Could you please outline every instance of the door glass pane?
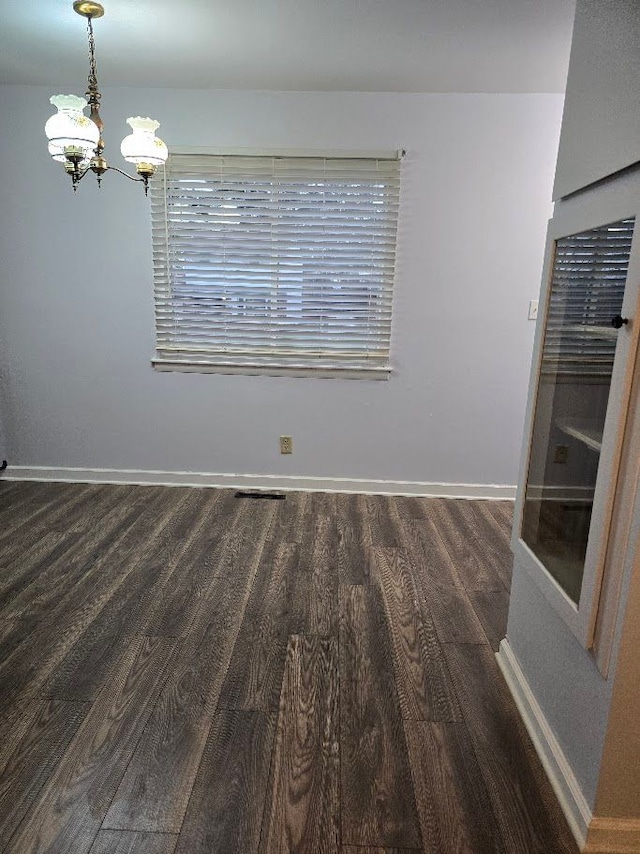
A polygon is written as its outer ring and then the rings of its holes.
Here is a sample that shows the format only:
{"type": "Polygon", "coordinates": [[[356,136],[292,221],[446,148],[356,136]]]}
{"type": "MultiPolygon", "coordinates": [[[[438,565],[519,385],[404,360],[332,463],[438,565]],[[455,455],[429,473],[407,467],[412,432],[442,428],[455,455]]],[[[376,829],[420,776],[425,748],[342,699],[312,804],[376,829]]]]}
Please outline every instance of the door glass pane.
{"type": "Polygon", "coordinates": [[[579,602],[603,433],[618,333],[611,320],[621,313],[635,220],[629,219],[557,240],[543,345],[521,536],[575,604],[579,602]]]}

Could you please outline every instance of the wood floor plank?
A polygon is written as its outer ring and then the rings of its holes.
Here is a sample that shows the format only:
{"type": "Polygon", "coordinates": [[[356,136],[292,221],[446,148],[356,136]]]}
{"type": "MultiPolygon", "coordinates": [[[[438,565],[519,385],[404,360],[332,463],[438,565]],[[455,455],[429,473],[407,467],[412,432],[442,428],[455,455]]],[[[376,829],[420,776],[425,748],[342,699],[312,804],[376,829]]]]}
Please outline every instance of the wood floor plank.
{"type": "Polygon", "coordinates": [[[235,710],[220,710],[216,715],[209,734],[180,834],[176,854],[209,854],[214,851],[228,854],[246,854],[258,851],[263,811],[268,784],[271,754],[275,735],[277,715],[235,710]],[[222,778],[225,785],[219,785],[222,778]]]}
{"type": "Polygon", "coordinates": [[[135,569],[131,574],[129,583],[122,591],[134,604],[134,610],[128,607],[118,618],[119,630],[126,633],[140,632],[153,636],[180,636],[181,632],[174,626],[178,619],[172,620],[179,610],[172,596],[174,574],[177,566],[198,537],[207,518],[208,502],[213,496],[205,491],[198,490],[187,496],[186,500],[178,503],[163,525],[152,530],[148,549],[137,549],[135,553],[135,569]]]}
{"type": "Polygon", "coordinates": [[[434,585],[424,582],[424,578],[421,590],[423,603],[426,615],[431,618],[441,643],[452,642],[470,644],[487,644],[487,637],[470,600],[470,594],[462,589],[448,585],[434,585]]]}
{"type": "Polygon", "coordinates": [[[306,576],[300,582],[296,590],[297,608],[307,611],[303,627],[303,634],[327,637],[336,632],[338,616],[338,589],[337,566],[335,497],[327,493],[313,493],[308,504],[299,552],[298,571],[306,576]]]}
{"type": "Polygon", "coordinates": [[[53,771],[88,711],[88,703],[67,703],[55,701],[33,702],[36,711],[29,727],[2,766],[0,774],[0,850],[5,850],[13,834],[53,771]]]}
{"type": "MultiPolygon", "coordinates": [[[[17,623],[25,620],[35,625],[39,617],[31,606],[31,590],[27,594],[27,605],[20,606],[13,601],[48,569],[51,565],[64,558],[67,553],[73,554],[80,540],[79,535],[64,535],[57,533],[46,533],[31,547],[26,549],[23,555],[7,567],[0,567],[0,621],[17,623]],[[29,613],[28,617],[24,616],[25,611],[29,613]]],[[[0,661],[8,655],[8,632],[3,632],[3,650],[0,654],[0,661]]]]}
{"type": "Polygon", "coordinates": [[[366,520],[367,507],[364,495],[341,494],[336,496],[336,509],[338,580],[341,585],[365,584],[369,583],[374,567],[373,545],[370,527],[366,520]]]}
{"type": "Polygon", "coordinates": [[[280,542],[275,526],[275,519],[269,530],[268,536],[261,557],[254,584],[247,605],[247,613],[255,623],[266,614],[273,620],[281,623],[283,628],[288,629],[288,634],[301,633],[302,629],[297,627],[303,622],[302,615],[294,613],[293,600],[297,577],[299,573],[300,548],[299,544],[290,542],[280,542]],[[291,628],[292,620],[296,628],[291,628]]]}
{"type": "Polygon", "coordinates": [[[225,613],[229,612],[236,613],[238,601],[242,603],[243,609],[247,609],[274,516],[276,502],[260,501],[251,501],[237,518],[236,524],[222,543],[222,547],[217,559],[217,568],[208,586],[202,593],[195,609],[190,632],[200,630],[208,624],[210,616],[213,612],[225,613]]]}
{"type": "Polygon", "coordinates": [[[311,504],[311,494],[306,492],[287,492],[284,501],[279,501],[274,524],[274,539],[280,544],[301,544],[304,532],[304,521],[311,504]]]}
{"type": "Polygon", "coordinates": [[[0,615],[5,616],[20,617],[26,612],[35,613],[34,603],[40,590],[45,589],[47,579],[54,578],[59,581],[63,571],[62,567],[73,563],[77,556],[86,553],[86,543],[80,535],[70,534],[65,536],[58,533],[46,533],[7,566],[0,568],[1,579],[0,584],[0,615]],[[34,582],[38,582],[38,586],[30,587],[34,582]]]}
{"type": "MultiPolygon", "coordinates": [[[[124,576],[116,592],[84,630],[80,632],[66,656],[52,672],[40,690],[40,696],[82,700],[93,700],[117,663],[131,636],[144,633],[147,627],[146,616],[151,609],[156,590],[164,585],[172,570],[171,558],[166,558],[167,548],[159,548],[159,540],[166,546],[169,529],[188,544],[189,536],[185,526],[195,510],[192,504],[178,502],[175,509],[169,504],[165,504],[164,523],[136,532],[137,544],[134,555],[127,556],[120,568],[115,560],[109,568],[111,578],[118,580],[119,571],[124,576]]],[[[169,546],[170,554],[174,556],[179,553],[169,546]]]]}
{"type": "Polygon", "coordinates": [[[336,495],[331,492],[312,492],[308,494],[308,501],[305,510],[305,518],[310,516],[314,518],[324,517],[335,518],[335,505],[336,495]]]}
{"type": "Polygon", "coordinates": [[[254,508],[253,513],[257,520],[253,538],[244,538],[228,567],[233,568],[233,585],[226,584],[232,595],[211,597],[211,609],[203,609],[186,640],[118,789],[104,822],[104,828],[175,832],[179,831],[231,657],[243,618],[272,515],[272,508],[254,508]]]}
{"type": "Polygon", "coordinates": [[[405,726],[423,842],[422,854],[511,854],[505,848],[494,817],[488,793],[465,726],[461,723],[430,723],[418,721],[406,721],[405,726]]]}
{"type": "Polygon", "coordinates": [[[2,540],[7,539],[26,523],[48,511],[58,502],[63,500],[69,496],[69,492],[57,484],[38,482],[23,482],[14,491],[0,496],[0,529],[2,540]]]}
{"type": "Polygon", "coordinates": [[[434,585],[463,587],[458,571],[433,521],[427,517],[419,521],[410,517],[402,519],[406,545],[410,549],[416,567],[428,582],[434,585]]]}
{"type": "Polygon", "coordinates": [[[377,847],[353,846],[347,845],[341,847],[342,854],[421,854],[421,849],[418,849],[377,847]]]}
{"type": "MultiPolygon", "coordinates": [[[[0,534],[0,568],[6,569],[15,567],[17,561],[22,559],[22,556],[37,545],[45,535],[54,532],[57,520],[76,505],[82,506],[86,498],[90,495],[90,487],[86,486],[80,490],[69,493],[55,501],[50,505],[40,506],[27,518],[21,521],[19,525],[15,525],[16,519],[12,519],[14,526],[9,530],[3,530],[0,534]]],[[[69,537],[70,532],[55,532],[69,537]]],[[[8,573],[2,572],[4,578],[8,573]]]]}
{"type": "Polygon", "coordinates": [[[417,591],[412,575],[412,569],[403,552],[397,549],[376,548],[375,553],[380,578],[388,629],[392,645],[398,695],[403,717],[408,719],[438,721],[451,721],[460,720],[460,714],[448,671],[444,663],[440,646],[434,630],[422,617],[417,591]]]}
{"type": "Polygon", "coordinates": [[[38,625],[38,618],[33,616],[25,618],[19,617],[12,619],[7,619],[0,616],[0,662],[9,657],[15,649],[25,642],[38,625]]]}
{"type": "Polygon", "coordinates": [[[325,549],[329,547],[328,536],[335,530],[336,514],[336,497],[327,493],[310,493],[304,514],[301,518],[302,528],[300,539],[301,571],[310,571],[312,567],[312,558],[313,552],[320,542],[325,549]]]}
{"type": "Polygon", "coordinates": [[[309,616],[306,634],[327,637],[336,635],[338,622],[338,574],[336,544],[336,531],[335,518],[322,517],[317,521],[310,560],[311,564],[309,575],[309,616]]]}
{"type": "Polygon", "coordinates": [[[27,513],[11,514],[11,524],[0,530],[0,543],[3,561],[13,561],[20,555],[21,551],[33,545],[45,532],[54,530],[67,513],[80,506],[94,494],[95,487],[84,484],[47,484],[52,490],[53,500],[34,504],[27,513]]]}
{"type": "Polygon", "coordinates": [[[234,574],[234,563],[243,553],[243,543],[251,560],[251,542],[257,535],[262,543],[265,519],[272,519],[276,507],[236,499],[233,490],[218,490],[219,499],[209,512],[204,525],[198,530],[180,556],[159,601],[155,607],[148,629],[150,634],[161,634],[186,635],[203,601],[215,580],[228,577],[229,573],[234,574]]]}
{"type": "Polygon", "coordinates": [[[494,651],[497,651],[501,641],[506,635],[509,604],[509,595],[506,590],[495,590],[485,591],[481,590],[469,592],[469,599],[482,625],[488,641],[494,651]]]}
{"type": "MultiPolygon", "coordinates": [[[[210,501],[214,501],[218,491],[210,491],[202,489],[179,488],[175,487],[161,491],[161,505],[164,509],[168,505],[172,511],[160,527],[154,526],[153,515],[151,519],[152,525],[157,532],[157,549],[158,557],[168,563],[174,561],[183,552],[185,538],[189,539],[205,520],[210,501]]],[[[152,502],[145,502],[145,506],[150,509],[152,502]]]]}
{"type": "Polygon", "coordinates": [[[127,831],[99,830],[89,854],[174,854],[178,835],[127,831]]]}
{"type": "Polygon", "coordinates": [[[510,543],[512,530],[514,513],[514,501],[486,501],[488,510],[493,516],[499,524],[503,533],[510,543]]]}
{"type": "Polygon", "coordinates": [[[403,544],[402,525],[393,497],[381,495],[367,495],[365,501],[367,512],[367,516],[371,531],[372,542],[374,546],[388,548],[401,548],[403,544]]]}
{"type": "Polygon", "coordinates": [[[81,633],[69,652],[60,663],[49,675],[37,692],[37,697],[44,698],[71,701],[93,702],[104,685],[109,679],[131,642],[131,636],[109,631],[102,620],[102,613],[81,633]]]}
{"type": "MultiPolygon", "coordinates": [[[[486,643],[486,635],[465,589],[462,585],[450,556],[443,543],[433,522],[427,518],[416,520],[403,510],[406,505],[399,500],[399,513],[402,519],[408,551],[412,566],[412,575],[421,605],[425,623],[434,625],[439,642],[486,643]]],[[[413,504],[422,507],[420,501],[413,498],[413,504]]]]}
{"type": "Polygon", "coordinates": [[[339,853],[339,756],[338,733],[338,657],[336,640],[314,637],[292,636],[289,642],[269,787],[264,814],[260,851],[264,854],[335,854],[339,853]]]}
{"type": "Polygon", "coordinates": [[[285,664],[288,634],[280,627],[264,620],[255,625],[245,619],[245,625],[235,645],[233,655],[219,700],[220,708],[233,709],[271,711],[278,709],[281,684],[285,664]]]}
{"type": "Polygon", "coordinates": [[[211,579],[217,572],[220,555],[229,527],[233,528],[237,520],[237,507],[228,491],[201,490],[177,520],[170,536],[165,535],[165,542],[158,556],[156,573],[162,577],[162,583],[155,586],[153,593],[149,598],[149,612],[144,631],[151,636],[186,636],[204,592],[208,587],[211,579]]]}
{"type": "Polygon", "coordinates": [[[483,776],[506,851],[521,854],[577,854],[577,848],[509,692],[498,669],[493,652],[488,646],[446,644],[444,649],[473,747],[483,776]]]}
{"type": "Polygon", "coordinates": [[[421,843],[406,745],[395,681],[389,640],[381,620],[382,604],[376,601],[376,589],[362,586],[341,587],[340,666],[340,716],[342,840],[343,844],[419,848],[421,843]]]}
{"type": "Polygon", "coordinates": [[[479,548],[487,560],[491,560],[506,590],[510,591],[513,562],[513,554],[510,543],[510,537],[505,537],[505,530],[502,521],[495,516],[491,508],[492,501],[474,501],[469,503],[474,520],[475,537],[479,548]]]}
{"type": "Polygon", "coordinates": [[[203,637],[195,637],[182,641],[183,645],[124,776],[120,782],[103,824],[104,828],[174,833],[179,832],[206,739],[215,711],[229,656],[229,637],[233,631],[233,618],[226,615],[214,615],[203,637]]]}
{"type": "Polygon", "coordinates": [[[298,545],[287,543],[276,548],[275,553],[268,551],[269,563],[263,567],[266,546],[258,573],[262,568],[269,581],[257,588],[261,593],[260,604],[251,598],[237,639],[219,700],[219,708],[270,711],[277,711],[279,707],[281,685],[284,670],[288,636],[291,632],[289,619],[288,596],[292,570],[297,569],[298,545]]]}
{"type": "Polygon", "coordinates": [[[38,616],[48,613],[74,589],[79,581],[98,560],[102,560],[119,551],[126,535],[142,512],[142,508],[127,502],[112,507],[102,518],[99,526],[94,526],[92,531],[79,537],[71,548],[65,550],[62,544],[57,550],[53,561],[46,555],[32,566],[28,575],[23,574],[10,590],[4,592],[9,598],[3,613],[13,616],[38,616]]]}
{"type": "Polygon", "coordinates": [[[164,680],[165,668],[170,667],[176,641],[171,639],[138,638],[131,646],[111,684],[103,690],[90,710],[50,779],[39,796],[36,805],[17,830],[11,842],[12,850],[26,854],[88,854],[121,778],[150,714],[164,680]]]}
{"type": "MultiPolygon", "coordinates": [[[[0,700],[0,710],[7,707],[19,696],[34,696],[51,676],[107,604],[118,592],[132,568],[129,559],[132,550],[137,546],[142,549],[149,547],[174,511],[171,504],[160,509],[153,503],[137,520],[135,527],[121,530],[119,536],[106,548],[97,547],[94,540],[86,540],[86,554],[79,556],[74,568],[79,577],[69,591],[69,595],[61,597],[50,609],[23,643],[16,647],[6,660],[0,662],[0,680],[3,690],[0,700]],[[111,572],[104,572],[105,567],[110,567],[111,572]]],[[[47,589],[55,597],[55,575],[47,580],[47,589]]],[[[60,577],[60,588],[66,590],[69,582],[60,577]]],[[[41,608],[41,598],[33,604],[39,614],[41,608]]]]}
{"type": "Polygon", "coordinates": [[[41,701],[26,700],[17,702],[11,706],[7,710],[0,718],[0,774],[22,739],[33,724],[43,705],[41,701]]]}
{"type": "Polygon", "coordinates": [[[455,500],[437,499],[423,499],[429,518],[433,520],[462,582],[466,590],[483,589],[500,589],[504,585],[493,559],[487,556],[480,548],[480,539],[472,506],[473,502],[462,499],[455,500]]]}
{"type": "Polygon", "coordinates": [[[394,502],[398,515],[403,523],[408,520],[423,521],[425,517],[424,507],[422,506],[420,497],[400,496],[394,496],[394,502]]]}
{"type": "Polygon", "coordinates": [[[301,555],[301,544],[297,549],[296,553],[291,555],[291,562],[287,584],[286,619],[288,634],[304,634],[309,625],[310,599],[310,574],[301,569],[302,562],[301,555]]]}
{"type": "Polygon", "coordinates": [[[135,487],[128,485],[97,485],[90,500],[85,496],[82,502],[76,503],[53,520],[50,514],[47,518],[47,525],[50,530],[66,533],[80,533],[93,532],[98,525],[102,525],[104,519],[108,514],[111,519],[120,515],[126,515],[131,504],[137,501],[140,494],[135,487]]]}

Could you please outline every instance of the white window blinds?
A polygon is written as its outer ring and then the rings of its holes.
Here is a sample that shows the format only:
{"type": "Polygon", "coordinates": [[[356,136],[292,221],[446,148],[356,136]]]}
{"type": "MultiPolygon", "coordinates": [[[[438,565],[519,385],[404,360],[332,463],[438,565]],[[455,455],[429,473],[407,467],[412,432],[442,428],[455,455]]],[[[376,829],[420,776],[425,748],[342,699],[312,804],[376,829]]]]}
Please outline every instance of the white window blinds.
{"type": "Polygon", "coordinates": [[[219,366],[339,369],[388,372],[399,191],[399,159],[174,154],[151,185],[157,343],[155,364],[195,369],[219,366]]]}
{"type": "Polygon", "coordinates": [[[554,372],[568,374],[611,375],[618,334],[611,324],[612,317],[621,313],[635,223],[632,218],[559,239],[556,243],[552,283],[549,300],[546,331],[543,352],[543,368],[554,372]]]}

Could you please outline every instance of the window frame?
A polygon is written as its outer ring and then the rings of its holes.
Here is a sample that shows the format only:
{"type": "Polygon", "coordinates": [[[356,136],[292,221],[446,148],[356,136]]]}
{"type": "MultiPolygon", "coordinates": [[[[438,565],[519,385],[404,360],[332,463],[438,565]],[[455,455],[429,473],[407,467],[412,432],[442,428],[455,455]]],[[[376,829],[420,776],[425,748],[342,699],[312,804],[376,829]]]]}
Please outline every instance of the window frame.
{"type": "MultiPolygon", "coordinates": [[[[348,364],[318,365],[311,364],[270,364],[250,357],[225,359],[221,351],[216,357],[200,360],[196,358],[186,361],[183,357],[173,360],[159,353],[157,301],[158,289],[154,242],[154,302],[156,306],[154,333],[156,347],[151,362],[154,370],[161,372],[208,373],[223,374],[258,375],[380,380],[387,380],[392,372],[391,357],[391,344],[393,320],[393,299],[395,292],[400,213],[398,209],[395,223],[396,229],[394,237],[394,267],[392,276],[388,348],[388,357],[385,365],[348,364]]],[[[170,154],[176,155],[225,156],[280,158],[363,159],[401,161],[406,153],[403,149],[367,150],[264,148],[241,148],[189,146],[172,146],[170,154]]],[[[153,178],[157,186],[160,182],[164,187],[165,175],[163,166],[153,178]]],[[[167,290],[172,286],[168,272],[165,278],[167,290]]],[[[358,357],[354,356],[353,362],[358,362],[358,357]]],[[[398,190],[398,204],[400,200],[400,190],[398,190]]]]}

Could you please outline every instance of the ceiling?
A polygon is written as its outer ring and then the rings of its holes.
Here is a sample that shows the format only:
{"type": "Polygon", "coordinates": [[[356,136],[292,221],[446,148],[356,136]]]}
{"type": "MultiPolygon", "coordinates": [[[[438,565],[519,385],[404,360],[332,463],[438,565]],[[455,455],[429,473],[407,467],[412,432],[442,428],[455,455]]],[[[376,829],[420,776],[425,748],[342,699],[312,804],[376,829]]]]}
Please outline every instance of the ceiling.
{"type": "MultiPolygon", "coordinates": [[[[94,23],[100,84],[104,87],[118,85],[186,88],[428,92],[564,92],[575,0],[134,0],[104,0],[105,16],[94,23]]],[[[85,21],[73,12],[71,0],[0,0],[0,84],[65,84],[81,92],[87,71],[85,21]]]]}

